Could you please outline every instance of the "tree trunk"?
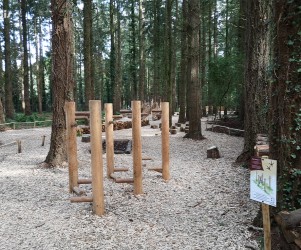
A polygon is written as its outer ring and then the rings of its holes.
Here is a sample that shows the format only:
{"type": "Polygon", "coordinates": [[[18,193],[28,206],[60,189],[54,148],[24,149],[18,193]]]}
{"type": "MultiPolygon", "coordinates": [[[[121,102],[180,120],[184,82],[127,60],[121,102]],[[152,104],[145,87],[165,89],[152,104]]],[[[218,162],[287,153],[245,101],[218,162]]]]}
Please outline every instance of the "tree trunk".
{"type": "Polygon", "coordinates": [[[116,9],[117,15],[117,25],[116,44],[116,67],[115,65],[116,70],[116,74],[114,88],[113,104],[114,112],[115,114],[120,111],[121,107],[121,98],[122,78],[122,67],[121,62],[122,58],[121,43],[122,43],[121,38],[121,17],[120,8],[120,4],[118,1],[117,6],[117,11],[116,9]]]}
{"type": "Polygon", "coordinates": [[[85,90],[85,107],[87,111],[89,108],[89,100],[93,100],[94,98],[94,83],[93,78],[94,80],[93,71],[93,57],[92,48],[93,44],[92,21],[92,0],[84,0],[84,6],[83,10],[84,16],[84,22],[83,20],[84,26],[84,68],[85,90]]]}
{"type": "MultiPolygon", "coordinates": [[[[0,123],[4,123],[5,121],[5,117],[3,103],[3,96],[4,92],[3,89],[4,79],[3,75],[4,71],[3,73],[3,67],[1,62],[0,67],[0,123]]],[[[2,49],[0,45],[0,61],[2,61],[3,57],[2,49]]]]}
{"type": "Polygon", "coordinates": [[[49,166],[62,166],[67,159],[66,148],[66,123],[64,107],[66,101],[70,101],[73,100],[73,93],[72,93],[74,84],[73,63],[73,35],[72,12],[72,7],[70,2],[66,0],[51,0],[52,22],[53,27],[52,32],[52,51],[53,55],[52,60],[52,80],[53,102],[53,117],[51,139],[50,149],[46,158],[45,163],[49,166]]]}
{"type": "Polygon", "coordinates": [[[243,152],[237,159],[238,162],[248,161],[254,154],[254,148],[256,135],[260,133],[267,133],[267,110],[266,110],[268,91],[267,76],[269,59],[268,24],[264,24],[270,13],[268,6],[268,0],[265,1],[253,0],[251,1],[247,1],[246,6],[246,37],[245,35],[246,43],[246,58],[244,82],[245,83],[244,92],[244,99],[245,103],[244,112],[244,121],[245,139],[243,152]]]}
{"type": "Polygon", "coordinates": [[[188,7],[187,0],[183,0],[182,7],[182,21],[181,42],[181,54],[180,71],[179,92],[179,105],[180,109],[178,123],[185,123],[186,121],[186,96],[187,74],[187,56],[188,52],[187,31],[188,19],[187,21],[188,15],[187,16],[188,7]]]}
{"type": "Polygon", "coordinates": [[[22,29],[23,41],[22,39],[23,45],[23,77],[24,91],[25,111],[25,115],[31,115],[30,99],[29,84],[29,73],[28,58],[27,39],[27,26],[26,15],[27,1],[25,0],[21,0],[21,4],[22,24],[22,29]]]}
{"type": "Polygon", "coordinates": [[[115,19],[114,21],[115,15],[115,7],[114,0],[110,0],[110,38],[111,36],[110,44],[111,48],[110,53],[110,83],[107,84],[107,89],[108,103],[112,103],[114,94],[113,93],[115,84],[116,74],[116,58],[115,39],[115,19]]]}
{"type": "Polygon", "coordinates": [[[301,138],[301,109],[300,80],[301,82],[300,71],[301,66],[300,59],[301,44],[300,39],[301,22],[300,19],[300,5],[298,1],[295,1],[275,0],[273,6],[274,14],[275,31],[274,50],[274,67],[273,72],[274,80],[271,84],[270,96],[271,100],[270,115],[271,126],[270,127],[270,158],[277,160],[278,172],[280,176],[278,186],[278,207],[282,209],[294,210],[301,207],[300,192],[301,174],[300,176],[301,162],[300,146],[301,138]]]}
{"type": "Polygon", "coordinates": [[[189,98],[189,102],[191,103],[191,111],[189,119],[189,131],[185,137],[188,138],[199,139],[203,139],[201,128],[201,95],[200,97],[201,90],[201,86],[199,76],[199,33],[200,21],[199,17],[200,15],[200,4],[198,0],[189,0],[189,20],[188,31],[189,57],[191,68],[190,74],[191,74],[189,98]]]}
{"type": "Polygon", "coordinates": [[[4,74],[5,80],[5,107],[6,117],[10,119],[12,119],[14,115],[13,94],[12,79],[12,75],[11,54],[10,33],[10,15],[9,0],[3,0],[4,25],[4,40],[5,48],[4,52],[5,58],[5,76],[4,74]]]}
{"type": "Polygon", "coordinates": [[[143,102],[145,99],[144,95],[145,89],[145,73],[146,69],[145,62],[146,61],[145,54],[145,34],[144,36],[145,30],[145,25],[144,14],[145,10],[144,8],[145,0],[139,0],[139,52],[140,56],[139,61],[139,91],[140,89],[139,99],[143,102]]]}
{"type": "Polygon", "coordinates": [[[130,58],[130,72],[132,84],[132,99],[134,100],[138,100],[138,91],[137,72],[137,53],[136,46],[137,48],[136,39],[136,24],[135,5],[135,0],[131,0],[131,14],[130,19],[131,17],[130,24],[130,58]]]}

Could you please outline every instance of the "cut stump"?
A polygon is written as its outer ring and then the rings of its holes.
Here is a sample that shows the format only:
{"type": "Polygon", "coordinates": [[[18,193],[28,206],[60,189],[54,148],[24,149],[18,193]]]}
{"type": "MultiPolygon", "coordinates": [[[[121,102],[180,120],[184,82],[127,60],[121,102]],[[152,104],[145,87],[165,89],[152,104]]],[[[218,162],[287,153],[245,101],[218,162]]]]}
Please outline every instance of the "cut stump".
{"type": "Polygon", "coordinates": [[[214,159],[220,158],[220,154],[217,146],[212,146],[208,148],[207,149],[207,158],[211,158],[214,159]]]}

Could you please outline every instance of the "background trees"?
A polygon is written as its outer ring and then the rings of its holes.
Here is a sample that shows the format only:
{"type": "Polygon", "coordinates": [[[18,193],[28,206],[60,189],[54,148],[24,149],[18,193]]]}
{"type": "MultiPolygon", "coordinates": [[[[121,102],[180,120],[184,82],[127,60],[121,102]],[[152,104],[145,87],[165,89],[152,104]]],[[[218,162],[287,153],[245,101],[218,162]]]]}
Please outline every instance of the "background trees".
{"type": "Polygon", "coordinates": [[[119,112],[123,108],[129,108],[132,98],[153,104],[165,100],[170,102],[172,112],[179,111],[179,123],[190,122],[190,130],[188,137],[201,138],[201,108],[210,114],[217,114],[223,106],[225,115],[230,110],[237,112],[245,128],[245,142],[243,151],[238,160],[245,161],[252,156],[256,133],[269,133],[271,142],[271,157],[279,160],[282,190],[282,204],[293,207],[301,206],[298,196],[300,161],[300,59],[300,7],[297,0],[286,1],[282,0],[204,0],[156,0],[152,1],[136,0],[127,1],[73,0],[54,0],[50,3],[53,9],[49,10],[48,1],[16,0],[2,0],[3,17],[0,21],[0,122],[13,118],[16,112],[23,112],[27,115],[33,112],[53,111],[53,137],[50,151],[46,161],[51,165],[60,164],[64,159],[64,117],[63,104],[65,100],[75,100],[78,110],[87,109],[87,104],[90,99],[100,99],[104,102],[114,102],[114,112],[119,112]],[[292,197],[285,201],[286,194],[292,197]]]}

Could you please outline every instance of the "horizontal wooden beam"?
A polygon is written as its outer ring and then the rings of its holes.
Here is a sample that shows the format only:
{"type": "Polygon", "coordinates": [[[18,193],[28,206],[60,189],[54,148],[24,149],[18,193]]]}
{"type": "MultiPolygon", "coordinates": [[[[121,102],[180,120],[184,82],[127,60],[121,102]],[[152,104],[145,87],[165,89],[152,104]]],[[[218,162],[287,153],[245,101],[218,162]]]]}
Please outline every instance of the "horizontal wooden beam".
{"type": "Polygon", "coordinates": [[[125,172],[129,170],[129,168],[127,168],[123,167],[125,168],[119,167],[118,168],[114,168],[114,172],[125,172]]]}
{"type": "Polygon", "coordinates": [[[113,180],[117,183],[134,183],[134,179],[132,178],[117,178],[113,180]]]}
{"type": "Polygon", "coordinates": [[[93,202],[93,198],[88,196],[83,196],[79,197],[71,197],[70,199],[71,203],[87,202],[93,202]]]}
{"type": "Polygon", "coordinates": [[[162,167],[151,167],[153,168],[148,168],[148,170],[153,171],[160,172],[161,174],[163,170],[162,167]]]}
{"type": "Polygon", "coordinates": [[[92,183],[92,179],[90,178],[86,179],[78,179],[78,184],[91,184],[92,183]]]}

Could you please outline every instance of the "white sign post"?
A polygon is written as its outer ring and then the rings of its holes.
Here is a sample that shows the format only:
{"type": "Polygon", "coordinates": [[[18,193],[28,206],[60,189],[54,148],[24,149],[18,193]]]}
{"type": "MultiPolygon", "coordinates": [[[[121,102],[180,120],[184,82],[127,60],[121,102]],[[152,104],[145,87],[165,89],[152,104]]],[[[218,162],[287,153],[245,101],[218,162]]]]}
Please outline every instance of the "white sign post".
{"type": "Polygon", "coordinates": [[[272,206],[276,207],[277,184],[277,161],[269,159],[263,158],[261,160],[261,169],[259,169],[258,164],[255,169],[250,166],[250,199],[272,206]]]}
{"type": "Polygon", "coordinates": [[[269,159],[266,157],[254,157],[251,159],[250,170],[250,197],[251,199],[262,203],[263,226],[264,230],[264,250],[271,250],[271,241],[270,222],[269,205],[276,207],[277,183],[277,161],[269,159]]]}

